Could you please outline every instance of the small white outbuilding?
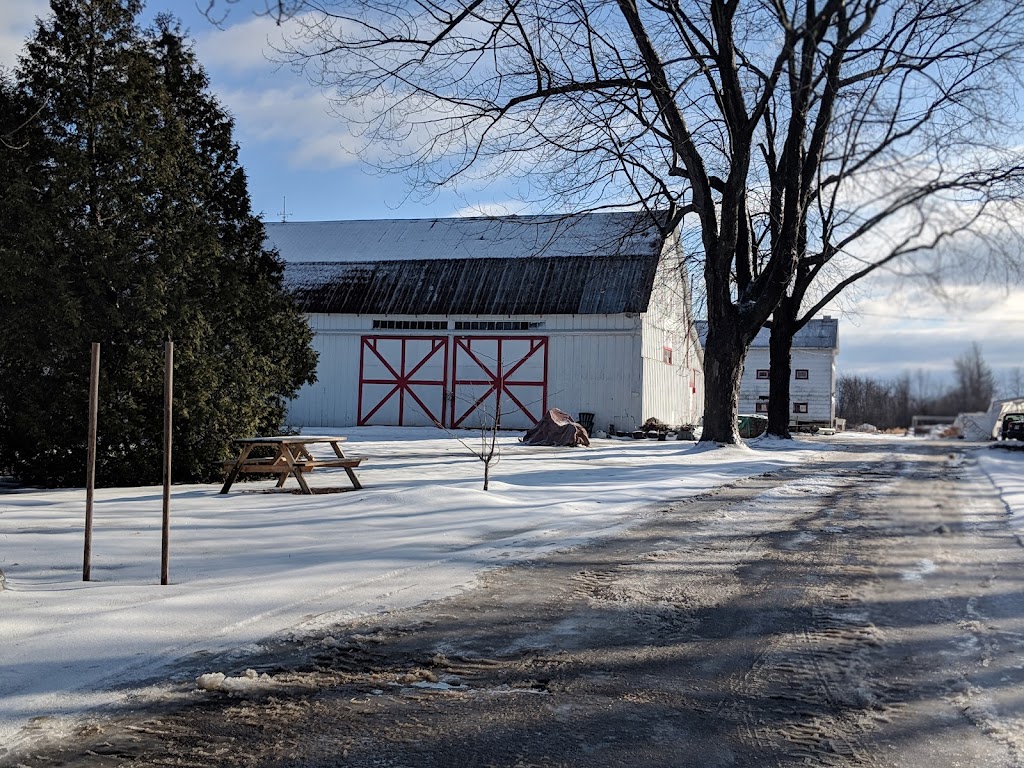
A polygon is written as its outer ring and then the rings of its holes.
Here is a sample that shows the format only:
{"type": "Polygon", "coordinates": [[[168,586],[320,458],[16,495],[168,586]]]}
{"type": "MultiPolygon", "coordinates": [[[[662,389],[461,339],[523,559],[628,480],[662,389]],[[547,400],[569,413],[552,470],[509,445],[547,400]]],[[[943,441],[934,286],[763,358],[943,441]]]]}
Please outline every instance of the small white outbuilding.
{"type": "Polygon", "coordinates": [[[309,317],[319,358],[316,383],[302,389],[290,407],[289,422],[300,427],[367,425],[441,425],[448,428],[476,428],[493,423],[498,410],[502,428],[529,429],[551,407],[594,416],[594,429],[633,430],[652,417],[668,424],[696,424],[703,407],[703,357],[690,312],[690,293],[677,238],[649,215],[617,212],[579,215],[266,223],[267,246],[277,250],[285,264],[285,282],[309,317]]]}
{"type": "MultiPolygon", "coordinates": [[[[834,428],[835,424],[836,387],[837,383],[836,360],[839,352],[837,319],[829,316],[812,319],[794,335],[791,360],[790,403],[790,426],[797,428],[803,425],[834,428]]],[[[740,412],[767,414],[770,368],[770,330],[766,328],[759,331],[745,358],[740,394],[740,412]]]]}
{"type": "MultiPolygon", "coordinates": [[[[790,427],[812,426],[832,428],[836,426],[835,408],[837,379],[836,360],[839,352],[838,335],[838,320],[829,316],[809,320],[794,336],[791,357],[790,405],[790,427]]],[[[767,414],[770,384],[770,328],[761,328],[750,347],[744,361],[738,404],[741,414],[767,414]]],[[[706,339],[707,331],[706,321],[697,321],[701,340],[706,339]]]]}

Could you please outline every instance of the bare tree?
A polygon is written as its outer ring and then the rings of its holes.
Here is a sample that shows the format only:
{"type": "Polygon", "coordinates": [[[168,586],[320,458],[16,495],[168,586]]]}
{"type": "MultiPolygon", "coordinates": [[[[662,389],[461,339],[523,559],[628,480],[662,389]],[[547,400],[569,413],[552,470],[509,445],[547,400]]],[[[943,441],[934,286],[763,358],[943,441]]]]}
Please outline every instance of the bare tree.
{"type": "Polygon", "coordinates": [[[271,18],[279,25],[291,18],[302,10],[305,4],[303,0],[195,0],[196,7],[203,16],[216,26],[222,26],[235,6],[242,6],[257,16],[265,16],[271,18]]]}
{"type": "Polygon", "coordinates": [[[837,382],[836,397],[836,412],[846,420],[848,427],[856,427],[866,423],[882,429],[910,427],[912,414],[912,404],[910,396],[910,379],[906,373],[895,379],[886,381],[860,376],[840,376],[837,382]]]}
{"type": "Polygon", "coordinates": [[[987,411],[996,389],[994,374],[984,359],[980,345],[974,341],[962,355],[953,361],[953,386],[940,389],[930,385],[921,370],[917,374],[917,393],[913,394],[910,374],[905,372],[895,379],[885,381],[863,376],[841,376],[837,383],[837,413],[844,417],[850,426],[869,423],[881,428],[910,426],[913,415],[935,415],[948,416],[964,412],[987,411]]]}
{"type": "Polygon", "coordinates": [[[1024,397],[1024,370],[1019,366],[1014,366],[1004,372],[1001,395],[1007,399],[1024,397]]]}
{"type": "Polygon", "coordinates": [[[984,359],[980,344],[972,342],[971,346],[959,357],[953,361],[955,385],[954,393],[956,397],[955,410],[962,412],[974,412],[987,410],[996,390],[995,377],[990,367],[984,359]]]}
{"type": "Polygon", "coordinates": [[[474,401],[469,401],[477,407],[479,418],[479,433],[478,440],[475,444],[439,421],[435,421],[434,425],[455,439],[471,454],[482,462],[484,467],[483,483],[482,490],[488,491],[491,468],[500,462],[501,454],[501,447],[498,439],[501,428],[501,401],[500,392],[496,392],[493,410],[474,401]]]}
{"type": "Polygon", "coordinates": [[[832,249],[802,254],[792,286],[772,315],[770,345],[771,360],[768,433],[788,438],[792,346],[795,334],[809,323],[822,309],[853,284],[880,269],[900,267],[899,281],[924,281],[938,298],[946,298],[943,276],[952,270],[951,280],[963,280],[957,273],[969,269],[971,281],[991,279],[1004,287],[1019,282],[1024,265],[1021,233],[1005,230],[1006,208],[998,198],[1013,186],[1013,208],[1021,209],[1024,201],[1024,189],[1020,189],[1024,167],[999,170],[1000,178],[978,187],[982,199],[953,206],[924,206],[915,202],[914,213],[918,227],[918,233],[900,237],[898,243],[876,248],[859,257],[842,256],[832,249]],[[927,235],[920,234],[927,221],[933,231],[927,235]]]}
{"type": "Polygon", "coordinates": [[[886,33],[850,58],[835,88],[836,116],[821,139],[829,145],[816,177],[802,179],[807,215],[801,226],[801,253],[792,285],[771,320],[772,379],[769,406],[769,433],[788,436],[790,358],[793,335],[850,285],[880,269],[900,269],[904,274],[924,279],[940,294],[949,269],[977,280],[995,276],[998,283],[1021,279],[1022,232],[1007,223],[1019,219],[1024,197],[1024,155],[1005,146],[1023,129],[1011,98],[1021,62],[1017,29],[973,3],[909,3],[910,12],[894,15],[888,23],[903,22],[897,34],[886,33]],[[934,7],[929,15],[919,13],[926,4],[934,7]]]}
{"type": "MultiPolygon", "coordinates": [[[[932,79],[954,75],[933,66],[943,48],[960,46],[965,62],[994,42],[1006,53],[996,29],[979,27],[981,18],[997,19],[1009,29],[1021,28],[1022,11],[1013,0],[848,0],[615,0],[337,0],[307,0],[286,58],[334,95],[339,113],[362,125],[362,136],[387,168],[404,170],[415,183],[430,188],[476,177],[512,176],[523,180],[523,197],[556,208],[580,210],[627,206],[661,212],[665,229],[676,230],[690,214],[696,219],[707,301],[704,441],[735,442],[741,365],[750,343],[790,288],[807,245],[808,211],[820,186],[845,196],[850,188],[826,182],[860,172],[887,158],[864,148],[868,132],[914,135],[916,122],[934,126],[921,93],[932,79]],[[888,127],[875,125],[871,93],[884,97],[894,118],[888,127]],[[870,88],[895,68],[904,74],[903,88],[870,88]],[[843,132],[858,125],[862,134],[843,132]]],[[[937,129],[917,131],[916,140],[925,142],[937,129]]]]}

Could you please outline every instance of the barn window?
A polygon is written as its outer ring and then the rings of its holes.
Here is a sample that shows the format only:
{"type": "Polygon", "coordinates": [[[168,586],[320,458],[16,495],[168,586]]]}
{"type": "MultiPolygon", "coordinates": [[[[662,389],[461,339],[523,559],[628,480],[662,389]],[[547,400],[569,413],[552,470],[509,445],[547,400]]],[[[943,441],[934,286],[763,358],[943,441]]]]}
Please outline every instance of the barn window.
{"type": "Polygon", "coordinates": [[[760,401],[755,404],[755,413],[768,413],[768,401],[760,401]]]}
{"type": "Polygon", "coordinates": [[[808,402],[793,402],[793,412],[796,413],[804,414],[808,413],[808,402]]]}
{"type": "Polygon", "coordinates": [[[539,328],[543,328],[545,324],[541,322],[513,321],[455,321],[454,326],[455,330],[474,330],[497,331],[522,330],[529,330],[539,328]]]}
{"type": "Polygon", "coordinates": [[[769,379],[770,373],[769,369],[757,369],[756,374],[756,379],[769,379]]]}
{"type": "Polygon", "coordinates": [[[795,369],[795,379],[800,380],[809,380],[809,369],[795,369]]]}
{"type": "Polygon", "coordinates": [[[404,330],[445,330],[449,327],[447,321],[421,321],[399,320],[373,320],[373,329],[404,330]]]}
{"type": "Polygon", "coordinates": [[[673,351],[671,347],[664,346],[663,349],[663,363],[670,365],[672,364],[672,353],[673,351]]]}

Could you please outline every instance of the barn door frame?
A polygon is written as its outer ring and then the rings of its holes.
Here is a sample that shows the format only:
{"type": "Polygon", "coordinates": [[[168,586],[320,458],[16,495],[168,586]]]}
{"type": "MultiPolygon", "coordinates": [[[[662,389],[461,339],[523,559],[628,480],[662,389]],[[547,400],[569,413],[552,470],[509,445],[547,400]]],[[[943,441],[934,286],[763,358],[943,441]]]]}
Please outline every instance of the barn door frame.
{"type": "Polygon", "coordinates": [[[371,418],[394,397],[398,396],[398,421],[401,426],[404,420],[407,394],[415,402],[427,417],[444,428],[447,410],[448,384],[450,373],[449,336],[418,336],[370,335],[361,337],[359,372],[357,425],[366,426],[371,418]],[[441,388],[441,401],[436,414],[412,388],[416,386],[436,386],[441,388]],[[365,374],[365,355],[369,352],[380,362],[391,375],[389,379],[366,379],[365,374]],[[428,362],[434,359],[439,351],[444,352],[441,379],[418,379],[414,378],[428,362]],[[393,386],[368,412],[364,412],[364,388],[366,384],[374,385],[393,386]],[[401,358],[396,368],[378,348],[381,341],[401,341],[401,358]],[[430,350],[407,370],[407,351],[410,342],[430,342],[430,350]]]}
{"type": "Polygon", "coordinates": [[[452,428],[460,427],[489,398],[495,394],[499,403],[506,399],[511,401],[525,415],[537,421],[547,409],[548,380],[548,336],[498,336],[462,335],[453,337],[451,376],[451,402],[449,424],[452,428]],[[460,416],[457,410],[459,385],[471,387],[488,387],[460,416]],[[541,380],[510,380],[527,362],[534,361],[538,351],[541,355],[541,380]],[[507,342],[527,342],[529,346],[527,353],[516,360],[510,368],[502,369],[506,364],[504,347],[507,342]],[[540,405],[536,412],[512,392],[509,387],[536,388],[540,395],[540,405]],[[484,373],[484,378],[460,378],[458,369],[460,354],[465,354],[484,373]],[[495,342],[497,346],[497,359],[492,363],[481,359],[472,349],[473,342],[495,342]]]}

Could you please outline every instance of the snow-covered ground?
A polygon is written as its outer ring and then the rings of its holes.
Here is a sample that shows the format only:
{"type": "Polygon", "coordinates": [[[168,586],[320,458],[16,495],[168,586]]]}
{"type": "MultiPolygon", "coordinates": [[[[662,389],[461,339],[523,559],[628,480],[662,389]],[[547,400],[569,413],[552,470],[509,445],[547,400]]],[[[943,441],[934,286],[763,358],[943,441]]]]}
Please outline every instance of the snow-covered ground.
{"type": "MultiPolygon", "coordinates": [[[[515,434],[501,437],[501,460],[492,470],[490,492],[481,491],[483,464],[445,432],[424,429],[362,428],[345,430],[350,454],[368,457],[359,471],[364,490],[306,496],[272,491],[273,481],[236,484],[229,495],[219,495],[219,485],[181,485],[173,488],[169,586],[160,586],[161,488],[99,489],[94,514],[92,581],[81,581],[85,495],[82,490],[24,490],[0,495],[0,568],[7,578],[0,594],[0,748],[17,743],[20,728],[33,721],[55,731],[91,707],[124,702],[153,680],[190,658],[198,668],[205,653],[256,646],[263,640],[285,634],[311,632],[343,619],[407,606],[455,593],[484,569],[568,547],[627,526],[660,503],[687,497],[723,483],[809,460],[828,448],[826,443],[755,441],[754,447],[706,450],[688,442],[597,440],[591,449],[535,448],[519,445],[515,434]]],[[[1024,455],[984,451],[980,461],[1013,509],[1024,510],[1024,455]]],[[[343,470],[325,470],[310,476],[313,487],[347,487],[343,470]]]]}
{"type": "Polygon", "coordinates": [[[990,449],[986,446],[977,450],[978,464],[995,486],[1005,504],[1013,526],[1024,535],[1024,450],[1009,451],[998,448],[990,449]]]}

